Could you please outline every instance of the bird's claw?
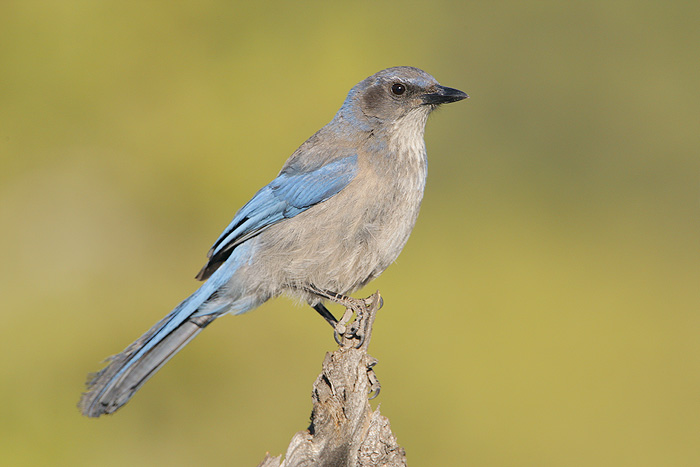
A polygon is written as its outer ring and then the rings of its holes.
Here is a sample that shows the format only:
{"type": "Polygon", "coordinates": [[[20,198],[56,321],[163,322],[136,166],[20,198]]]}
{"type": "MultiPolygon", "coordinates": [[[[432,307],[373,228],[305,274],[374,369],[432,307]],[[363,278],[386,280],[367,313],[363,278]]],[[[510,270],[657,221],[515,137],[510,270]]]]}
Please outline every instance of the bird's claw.
{"type": "Polygon", "coordinates": [[[377,363],[376,359],[372,359],[372,360],[367,366],[367,375],[370,385],[369,395],[368,399],[371,400],[377,397],[381,390],[381,385],[375,373],[373,368],[377,363]]]}
{"type": "Polygon", "coordinates": [[[357,329],[354,333],[354,337],[358,339],[358,341],[355,345],[355,348],[358,349],[362,347],[365,341],[366,335],[364,331],[365,330],[357,329]]]}
{"type": "Polygon", "coordinates": [[[342,346],[344,331],[342,334],[337,327],[334,331],[334,339],[339,346],[342,346]]]}

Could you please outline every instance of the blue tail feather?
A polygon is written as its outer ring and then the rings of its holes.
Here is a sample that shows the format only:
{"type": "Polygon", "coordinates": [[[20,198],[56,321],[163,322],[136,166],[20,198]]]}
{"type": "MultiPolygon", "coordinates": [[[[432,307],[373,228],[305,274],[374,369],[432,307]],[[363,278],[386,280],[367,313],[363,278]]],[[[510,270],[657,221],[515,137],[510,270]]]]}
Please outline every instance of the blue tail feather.
{"type": "Polygon", "coordinates": [[[164,318],[122,352],[110,358],[109,365],[93,376],[87,384],[88,389],[84,394],[78,406],[85,415],[94,417],[113,412],[126,403],[143,384],[207,325],[226,311],[228,307],[211,309],[207,307],[207,314],[197,314],[226,282],[227,284],[236,268],[236,257],[232,257],[221,267],[196,291],[189,297],[183,301],[164,318]]]}

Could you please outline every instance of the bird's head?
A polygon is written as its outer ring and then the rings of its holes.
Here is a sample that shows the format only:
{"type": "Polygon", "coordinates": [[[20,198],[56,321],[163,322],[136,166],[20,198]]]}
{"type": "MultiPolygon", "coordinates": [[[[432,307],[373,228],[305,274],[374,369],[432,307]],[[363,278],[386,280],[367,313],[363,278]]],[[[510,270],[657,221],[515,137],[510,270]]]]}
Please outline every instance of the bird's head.
{"type": "Polygon", "coordinates": [[[385,69],[365,79],[351,89],[340,113],[353,120],[364,120],[371,126],[375,124],[388,124],[397,123],[410,114],[427,117],[430,112],[442,104],[454,102],[467,98],[467,94],[459,90],[440,85],[436,79],[429,74],[417,68],[403,66],[385,69]]]}

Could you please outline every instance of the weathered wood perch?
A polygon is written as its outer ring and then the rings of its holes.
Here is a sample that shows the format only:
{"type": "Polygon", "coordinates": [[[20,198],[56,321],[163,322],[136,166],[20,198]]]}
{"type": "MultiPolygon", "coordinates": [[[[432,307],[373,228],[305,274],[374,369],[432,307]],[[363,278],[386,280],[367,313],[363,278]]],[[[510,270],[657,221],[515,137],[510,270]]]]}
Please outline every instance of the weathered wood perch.
{"type": "Polygon", "coordinates": [[[309,429],[294,434],[283,461],[280,456],[272,457],[268,454],[257,467],[345,466],[350,467],[382,466],[391,467],[406,466],[405,451],[398,443],[390,427],[389,420],[379,413],[379,409],[372,411],[369,401],[370,396],[377,393],[379,386],[372,367],[378,362],[367,353],[373,323],[382,302],[378,292],[366,299],[367,313],[364,324],[366,331],[365,340],[359,348],[353,348],[353,341],[345,339],[339,349],[325,356],[322,371],[314,383],[312,394],[313,407],[309,429]]]}

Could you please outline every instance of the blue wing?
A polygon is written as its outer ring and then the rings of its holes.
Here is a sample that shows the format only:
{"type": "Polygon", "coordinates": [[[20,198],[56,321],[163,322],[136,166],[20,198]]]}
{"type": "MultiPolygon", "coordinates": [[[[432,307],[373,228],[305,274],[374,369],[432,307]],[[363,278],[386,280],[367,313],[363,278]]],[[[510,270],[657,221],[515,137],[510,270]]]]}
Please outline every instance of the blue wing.
{"type": "Polygon", "coordinates": [[[357,170],[357,154],[349,157],[338,159],[310,172],[297,172],[290,168],[284,170],[277,178],[257,192],[253,198],[237,212],[232,221],[216,241],[208,253],[209,261],[196,277],[200,280],[205,280],[228,258],[235,247],[245,241],[255,236],[276,223],[291,218],[315,205],[332,197],[348,185],[355,177],[357,170]]]}

